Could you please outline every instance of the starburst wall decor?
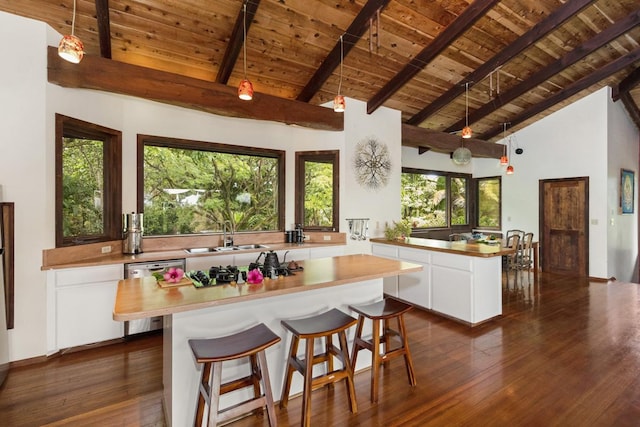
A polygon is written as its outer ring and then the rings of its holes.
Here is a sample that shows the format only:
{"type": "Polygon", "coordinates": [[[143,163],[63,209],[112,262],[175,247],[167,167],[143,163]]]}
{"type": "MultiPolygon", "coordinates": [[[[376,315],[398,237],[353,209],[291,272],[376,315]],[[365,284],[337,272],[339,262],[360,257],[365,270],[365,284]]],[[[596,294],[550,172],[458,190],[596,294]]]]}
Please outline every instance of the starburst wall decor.
{"type": "Polygon", "coordinates": [[[355,149],[354,164],[355,174],[357,182],[364,187],[375,190],[379,189],[387,185],[391,169],[391,161],[388,148],[385,144],[379,141],[374,137],[368,137],[357,144],[355,149]]]}

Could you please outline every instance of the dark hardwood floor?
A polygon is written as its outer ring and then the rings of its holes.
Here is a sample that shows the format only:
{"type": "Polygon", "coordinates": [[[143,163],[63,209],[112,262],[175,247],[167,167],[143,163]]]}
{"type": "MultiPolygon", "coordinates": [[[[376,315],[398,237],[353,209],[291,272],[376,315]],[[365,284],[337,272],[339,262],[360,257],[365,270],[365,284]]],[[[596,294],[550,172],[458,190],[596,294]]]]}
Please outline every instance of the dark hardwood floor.
{"type": "MultiPolygon", "coordinates": [[[[418,310],[409,313],[407,323],[418,385],[409,387],[401,358],[392,361],[390,367],[382,371],[379,404],[369,403],[369,371],[356,374],[358,414],[349,413],[343,386],[315,391],[312,400],[312,422],[314,426],[505,426],[640,426],[640,285],[628,283],[604,283],[541,274],[538,283],[528,283],[525,273],[523,285],[503,290],[504,314],[501,318],[473,328],[418,310]]],[[[161,336],[156,335],[113,345],[66,354],[43,363],[12,369],[0,395],[0,425],[12,426],[69,425],[164,426],[161,402],[161,336]]],[[[300,420],[300,397],[291,399],[287,410],[277,410],[280,426],[298,425],[300,420]]],[[[232,427],[267,426],[266,417],[250,416],[234,423],[232,427]]]]}

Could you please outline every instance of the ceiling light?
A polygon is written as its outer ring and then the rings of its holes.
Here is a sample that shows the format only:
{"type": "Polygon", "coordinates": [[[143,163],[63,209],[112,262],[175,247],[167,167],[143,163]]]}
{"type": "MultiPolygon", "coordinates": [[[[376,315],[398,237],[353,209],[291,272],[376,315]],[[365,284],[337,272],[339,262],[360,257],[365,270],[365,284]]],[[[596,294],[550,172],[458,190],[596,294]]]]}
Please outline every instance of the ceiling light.
{"type": "Polygon", "coordinates": [[[245,1],[243,8],[243,59],[244,79],[240,83],[238,89],[238,95],[241,100],[251,100],[254,92],[252,83],[248,80],[247,76],[246,67],[246,11],[247,5],[245,1]]]}
{"type": "Polygon", "coordinates": [[[468,81],[465,85],[466,98],[465,107],[465,126],[462,130],[462,138],[463,138],[467,139],[472,137],[472,130],[469,126],[468,121],[468,97],[469,83],[468,81]]]}
{"type": "Polygon", "coordinates": [[[334,103],[333,108],[335,112],[344,112],[346,107],[345,97],[341,94],[341,90],[343,75],[343,34],[340,37],[340,76],[339,83],[338,92],[334,99],[334,103]]]}
{"type": "Polygon", "coordinates": [[[78,37],[74,35],[76,11],[76,0],[74,0],[71,33],[70,35],[64,35],[59,44],[58,53],[60,57],[72,63],[78,64],[82,60],[84,53],[84,47],[82,41],[78,37]]]}
{"type": "Polygon", "coordinates": [[[461,147],[458,147],[453,153],[452,157],[452,161],[457,165],[466,165],[470,163],[472,157],[472,153],[468,148],[464,147],[464,138],[462,141],[461,147]]]}

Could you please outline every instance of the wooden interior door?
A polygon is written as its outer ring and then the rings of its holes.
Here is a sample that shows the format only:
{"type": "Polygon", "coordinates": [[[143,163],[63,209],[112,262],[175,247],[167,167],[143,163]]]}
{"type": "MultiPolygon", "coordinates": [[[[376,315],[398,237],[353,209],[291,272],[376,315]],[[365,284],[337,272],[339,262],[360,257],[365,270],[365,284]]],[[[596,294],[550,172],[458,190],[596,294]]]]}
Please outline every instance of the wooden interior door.
{"type": "Polygon", "coordinates": [[[540,180],[540,231],[541,261],[542,271],[560,274],[569,274],[581,276],[588,276],[588,220],[589,216],[588,205],[588,177],[547,180],[540,180]]]}

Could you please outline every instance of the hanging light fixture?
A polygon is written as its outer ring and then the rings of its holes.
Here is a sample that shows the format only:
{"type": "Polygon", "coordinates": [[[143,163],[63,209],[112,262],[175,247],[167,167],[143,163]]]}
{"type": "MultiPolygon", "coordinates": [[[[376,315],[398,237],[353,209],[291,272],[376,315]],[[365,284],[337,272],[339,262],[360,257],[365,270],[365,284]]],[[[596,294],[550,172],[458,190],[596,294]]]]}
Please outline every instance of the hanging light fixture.
{"type": "MultiPolygon", "coordinates": [[[[508,165],[506,169],[506,174],[509,175],[510,175],[514,173],[514,169],[512,165],[510,163],[510,159],[508,162],[508,165]]],[[[509,156],[509,160],[511,156],[511,138],[509,138],[508,142],[509,156]]]]}
{"type": "Polygon", "coordinates": [[[455,150],[452,155],[452,161],[457,165],[466,165],[470,163],[472,157],[472,153],[468,148],[464,147],[464,139],[462,139],[462,145],[455,150]]]}
{"type": "Polygon", "coordinates": [[[244,78],[240,83],[238,89],[238,95],[241,100],[251,100],[254,92],[252,83],[248,80],[247,76],[246,65],[246,13],[247,5],[246,0],[243,7],[243,62],[244,78]]]}
{"type": "Polygon", "coordinates": [[[340,37],[340,76],[339,83],[338,92],[334,99],[334,103],[333,108],[335,112],[344,112],[346,107],[345,97],[341,94],[341,88],[343,76],[343,34],[340,37]]]}
{"type": "Polygon", "coordinates": [[[507,141],[506,136],[506,132],[507,122],[503,123],[503,142],[504,140],[503,149],[503,154],[500,159],[500,165],[503,166],[508,165],[509,161],[506,152],[506,147],[507,141]]]}
{"type": "Polygon", "coordinates": [[[469,126],[468,121],[468,98],[469,82],[466,82],[465,85],[466,98],[465,107],[466,105],[465,112],[465,126],[462,130],[462,138],[463,138],[467,139],[472,137],[472,130],[469,126]]]}
{"type": "Polygon", "coordinates": [[[58,51],[60,57],[72,63],[78,64],[82,60],[84,53],[84,47],[82,41],[78,37],[74,35],[76,11],[76,0],[73,1],[73,12],[71,34],[69,35],[64,35],[59,44],[58,51]]]}

